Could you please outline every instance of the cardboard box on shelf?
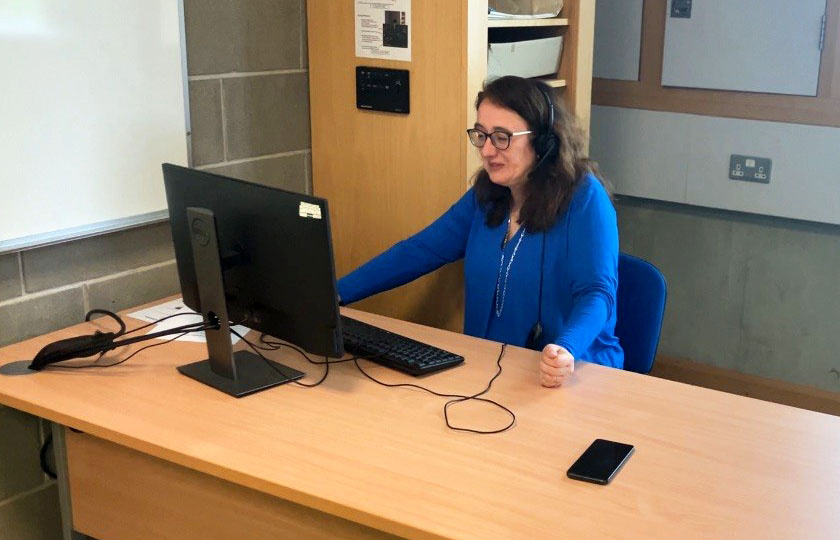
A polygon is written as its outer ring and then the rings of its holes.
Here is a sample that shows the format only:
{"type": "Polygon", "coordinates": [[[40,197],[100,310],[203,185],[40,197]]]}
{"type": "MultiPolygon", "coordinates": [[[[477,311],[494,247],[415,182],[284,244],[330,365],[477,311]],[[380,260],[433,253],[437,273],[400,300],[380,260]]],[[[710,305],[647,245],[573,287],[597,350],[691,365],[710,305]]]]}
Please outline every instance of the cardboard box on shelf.
{"type": "Polygon", "coordinates": [[[547,75],[553,75],[557,73],[562,51],[562,35],[548,38],[502,43],[489,43],[487,77],[489,79],[506,75],[516,75],[522,77],[535,77],[547,75]]]}

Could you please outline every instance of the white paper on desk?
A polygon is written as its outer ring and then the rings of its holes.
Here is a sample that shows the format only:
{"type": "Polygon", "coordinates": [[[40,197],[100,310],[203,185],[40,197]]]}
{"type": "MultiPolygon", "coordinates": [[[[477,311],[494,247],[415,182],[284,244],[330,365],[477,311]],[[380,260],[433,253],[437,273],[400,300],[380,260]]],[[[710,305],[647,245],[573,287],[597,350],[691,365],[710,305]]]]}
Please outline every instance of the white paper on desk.
{"type": "MultiPolygon", "coordinates": [[[[160,322],[150,329],[149,333],[167,330],[188,324],[199,323],[203,320],[202,316],[192,310],[184,304],[181,298],[131,313],[127,316],[149,323],[177,314],[188,313],[190,315],[182,315],[160,322]]],[[[196,331],[177,338],[177,341],[206,342],[206,337],[204,331],[196,331]]],[[[247,327],[238,325],[230,327],[243,335],[250,331],[247,327]]],[[[231,334],[231,343],[235,345],[239,340],[238,336],[231,334]]],[[[171,339],[172,335],[159,337],[154,339],[171,339]]]]}

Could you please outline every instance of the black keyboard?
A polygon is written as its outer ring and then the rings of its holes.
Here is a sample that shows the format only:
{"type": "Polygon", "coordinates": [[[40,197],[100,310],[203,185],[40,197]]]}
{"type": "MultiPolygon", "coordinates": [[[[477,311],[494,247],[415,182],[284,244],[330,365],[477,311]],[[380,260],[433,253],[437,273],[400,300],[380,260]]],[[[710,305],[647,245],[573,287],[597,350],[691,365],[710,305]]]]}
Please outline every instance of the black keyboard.
{"type": "Polygon", "coordinates": [[[464,361],[463,357],[438,348],[345,316],[341,316],[344,346],[347,352],[416,376],[426,374],[458,365],[464,361]]]}

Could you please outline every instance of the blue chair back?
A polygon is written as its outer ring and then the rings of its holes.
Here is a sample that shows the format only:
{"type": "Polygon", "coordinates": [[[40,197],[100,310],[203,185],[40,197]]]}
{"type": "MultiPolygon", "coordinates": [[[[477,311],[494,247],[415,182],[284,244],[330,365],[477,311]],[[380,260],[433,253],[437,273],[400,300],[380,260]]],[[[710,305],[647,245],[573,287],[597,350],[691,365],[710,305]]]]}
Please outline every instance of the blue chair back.
{"type": "Polygon", "coordinates": [[[618,269],[617,314],[615,333],[625,353],[624,369],[644,374],[650,372],[656,355],[664,313],[666,298],[666,284],[663,274],[652,264],[644,260],[624,253],[619,253],[618,269]]]}

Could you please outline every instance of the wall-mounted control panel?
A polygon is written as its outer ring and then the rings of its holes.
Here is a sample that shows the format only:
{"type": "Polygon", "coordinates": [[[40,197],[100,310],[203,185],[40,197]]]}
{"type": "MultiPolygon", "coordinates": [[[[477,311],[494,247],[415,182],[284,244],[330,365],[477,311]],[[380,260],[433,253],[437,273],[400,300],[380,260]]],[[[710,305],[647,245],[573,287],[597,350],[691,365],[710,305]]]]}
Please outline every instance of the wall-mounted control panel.
{"type": "Polygon", "coordinates": [[[410,110],[409,70],[356,66],[356,88],[357,108],[362,109],[408,114],[410,110]]]}
{"type": "Polygon", "coordinates": [[[732,154],[730,157],[729,174],[729,178],[735,180],[740,180],[764,183],[769,183],[772,165],[772,160],[768,158],[732,154]]]}

